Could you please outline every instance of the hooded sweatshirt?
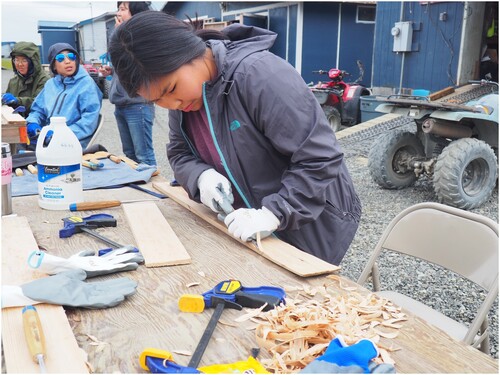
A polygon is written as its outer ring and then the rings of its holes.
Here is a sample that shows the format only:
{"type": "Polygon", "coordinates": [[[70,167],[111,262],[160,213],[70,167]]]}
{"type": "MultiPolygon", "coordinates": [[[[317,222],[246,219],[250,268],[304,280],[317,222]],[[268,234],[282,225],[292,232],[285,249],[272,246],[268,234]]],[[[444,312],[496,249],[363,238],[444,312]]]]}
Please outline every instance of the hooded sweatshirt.
{"type": "MultiPolygon", "coordinates": [[[[66,118],[66,123],[74,133],[80,141],[82,148],[86,147],[97,127],[99,114],[101,108],[102,94],[95,82],[84,69],[77,66],[77,73],[69,77],[64,77],[58,74],[48,81],[33,103],[31,112],[27,119],[27,123],[36,123],[43,127],[50,123],[50,118],[54,116],[62,116],[66,118]]],[[[74,51],[71,46],[59,42],[59,48],[53,49],[49,49],[49,57],[51,57],[51,66],[52,66],[55,55],[64,50],[74,51]]]]}
{"type": "MultiPolygon", "coordinates": [[[[281,221],[275,235],[298,248],[334,264],[339,264],[346,252],[359,225],[361,206],[343,157],[343,153],[318,102],[297,71],[287,62],[268,51],[276,39],[276,34],[262,29],[234,24],[223,30],[232,41],[210,40],[207,44],[213,51],[219,75],[203,85],[204,104],[213,141],[229,179],[247,207],[260,208],[265,205],[281,221]]],[[[167,147],[167,154],[177,180],[187,191],[191,198],[199,202],[198,177],[203,171],[213,167],[203,162],[186,135],[182,111],[169,111],[170,141],[167,147]]]]}
{"type": "Polygon", "coordinates": [[[15,75],[9,82],[6,91],[18,98],[19,105],[24,106],[26,109],[24,116],[29,114],[33,101],[43,88],[45,83],[51,78],[42,68],[40,60],[39,48],[34,43],[28,42],[18,42],[15,45],[10,55],[12,60],[12,64],[15,75]],[[17,70],[13,60],[17,56],[23,56],[29,59],[29,67],[27,75],[24,76],[17,70]]]}

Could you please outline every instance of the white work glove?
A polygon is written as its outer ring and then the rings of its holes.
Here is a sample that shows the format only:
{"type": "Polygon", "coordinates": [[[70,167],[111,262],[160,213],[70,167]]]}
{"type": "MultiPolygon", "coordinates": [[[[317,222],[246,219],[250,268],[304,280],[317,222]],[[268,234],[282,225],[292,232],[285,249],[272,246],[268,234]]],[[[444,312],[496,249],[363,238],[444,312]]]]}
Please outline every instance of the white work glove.
{"type": "Polygon", "coordinates": [[[251,209],[241,208],[227,215],[224,221],[225,224],[228,228],[229,233],[235,237],[244,241],[256,240],[256,234],[260,232],[261,238],[265,238],[271,234],[277,229],[280,222],[278,218],[269,210],[265,206],[260,209],[251,209]]]}
{"type": "Polygon", "coordinates": [[[51,275],[70,270],[81,269],[85,271],[88,278],[118,272],[133,270],[137,269],[139,264],[145,261],[143,257],[139,252],[133,252],[134,246],[126,246],[121,248],[115,249],[101,256],[95,256],[95,251],[82,251],[66,259],[49,254],[39,250],[33,251],[28,258],[28,265],[32,268],[51,275]]]}
{"type": "Polygon", "coordinates": [[[44,277],[19,286],[2,285],[2,308],[18,306],[32,305],[39,303],[45,303],[57,305],[95,309],[106,308],[116,306],[126,298],[136,292],[137,282],[125,277],[121,278],[116,278],[104,281],[88,283],[84,282],[87,276],[85,271],[81,269],[73,269],[75,270],[65,271],[53,276],[44,277]]]}
{"type": "Polygon", "coordinates": [[[198,187],[200,191],[200,198],[201,202],[213,211],[217,213],[225,214],[232,211],[232,205],[234,201],[230,182],[227,178],[212,168],[201,173],[198,179],[198,187]]]}

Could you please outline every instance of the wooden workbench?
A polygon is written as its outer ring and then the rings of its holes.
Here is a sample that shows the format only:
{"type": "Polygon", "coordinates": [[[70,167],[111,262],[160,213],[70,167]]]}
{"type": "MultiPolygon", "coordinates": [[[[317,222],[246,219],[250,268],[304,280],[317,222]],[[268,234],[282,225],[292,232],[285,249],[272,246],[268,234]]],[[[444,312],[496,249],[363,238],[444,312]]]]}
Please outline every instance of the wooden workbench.
{"type": "Polygon", "coordinates": [[[22,116],[17,113],[13,113],[13,109],[8,106],[2,105],[1,110],[1,134],[2,142],[11,143],[9,144],[26,143],[27,141],[26,124],[26,120],[22,116]]]}
{"type": "MultiPolygon", "coordinates": [[[[170,351],[179,364],[186,366],[190,358],[175,351],[188,351],[193,352],[212,313],[211,309],[200,314],[180,313],[177,304],[179,296],[186,293],[199,294],[208,290],[224,279],[235,278],[247,286],[270,285],[280,286],[319,285],[325,283],[325,277],[301,278],[279,267],[226,236],[170,199],[164,199],[155,202],[191,256],[192,264],[153,268],[140,267],[135,271],[102,277],[101,279],[126,276],[139,282],[137,293],[116,307],[102,310],[66,309],[66,314],[79,346],[88,354],[88,361],[94,373],[144,373],[138,362],[139,355],[147,346],[170,351]],[[197,286],[189,287],[185,285],[199,281],[197,286]]],[[[498,373],[497,361],[475,349],[455,341],[442,332],[419,319],[410,316],[397,338],[392,340],[384,339],[389,346],[393,344],[402,349],[391,354],[396,363],[396,371],[402,373],[498,373]]],[[[68,257],[83,249],[102,249],[106,245],[83,233],[64,239],[57,237],[62,224],[61,218],[75,214],[82,217],[97,213],[109,213],[118,220],[117,228],[102,228],[97,231],[103,235],[121,244],[134,244],[134,240],[121,206],[98,211],[87,211],[72,213],[68,211],[48,211],[39,209],[36,196],[13,198],[13,210],[15,214],[26,217],[39,245],[55,255],[68,257]]],[[[236,362],[247,358],[251,349],[257,346],[253,331],[245,328],[253,323],[237,323],[233,320],[243,313],[235,310],[226,310],[220,319],[233,325],[219,324],[201,361],[201,365],[236,362]]],[[[84,191],[86,200],[127,199],[151,198],[151,196],[130,188],[84,191]]],[[[2,267],[8,267],[8,254],[3,254],[2,267]]],[[[269,358],[268,354],[262,350],[259,358],[269,358]]]]}

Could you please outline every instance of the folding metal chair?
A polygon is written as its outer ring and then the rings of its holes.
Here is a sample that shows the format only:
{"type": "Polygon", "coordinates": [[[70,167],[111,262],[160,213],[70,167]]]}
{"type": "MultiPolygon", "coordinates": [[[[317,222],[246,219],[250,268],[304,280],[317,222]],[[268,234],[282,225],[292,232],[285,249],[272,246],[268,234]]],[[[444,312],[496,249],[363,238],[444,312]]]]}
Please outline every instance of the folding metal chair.
{"type": "Polygon", "coordinates": [[[104,118],[102,114],[99,114],[98,121],[98,125],[89,142],[86,148],[88,148],[94,144],[97,137],[102,127],[104,122],[104,118]]]}
{"type": "Polygon", "coordinates": [[[390,222],[376,246],[357,282],[361,285],[365,284],[371,275],[374,292],[388,299],[446,332],[451,336],[489,354],[488,313],[498,294],[498,256],[499,252],[498,241],[498,224],[489,218],[456,208],[433,202],[427,202],[414,205],[404,210],[390,222]],[[452,319],[422,303],[397,292],[380,290],[380,273],[376,262],[383,250],[388,250],[412,256],[443,267],[458,274],[483,288],[487,293],[474,318],[469,327],[452,319]]]}

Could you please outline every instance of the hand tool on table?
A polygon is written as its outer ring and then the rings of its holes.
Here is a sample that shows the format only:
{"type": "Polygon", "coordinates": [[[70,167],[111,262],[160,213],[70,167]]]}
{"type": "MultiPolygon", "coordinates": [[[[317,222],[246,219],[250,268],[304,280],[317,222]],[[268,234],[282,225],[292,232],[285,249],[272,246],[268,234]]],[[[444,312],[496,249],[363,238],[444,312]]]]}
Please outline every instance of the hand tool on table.
{"type": "MultiPolygon", "coordinates": [[[[116,242],[115,242],[101,235],[92,229],[100,227],[117,227],[117,220],[112,215],[106,214],[95,214],[87,217],[71,216],[72,217],[63,218],[63,227],[59,232],[59,238],[67,238],[76,233],[84,232],[106,243],[114,248],[121,248],[125,246],[116,242]]],[[[101,256],[112,250],[112,248],[98,250],[98,255],[101,256]]],[[[133,251],[139,251],[136,247],[133,251]]]]}
{"type": "MultiPolygon", "coordinates": [[[[196,369],[180,365],[175,362],[171,353],[164,350],[153,348],[145,348],[140,356],[139,361],[141,368],[152,373],[215,373],[230,374],[234,373],[245,374],[258,374],[269,373],[256,358],[256,354],[252,354],[247,360],[226,364],[217,364],[205,366],[196,369]]],[[[255,348],[251,349],[253,353],[255,348]]]]}
{"type": "MultiPolygon", "coordinates": [[[[151,348],[147,348],[141,353],[140,360],[141,367],[153,373],[199,373],[212,366],[228,366],[226,370],[233,368],[259,368],[260,372],[266,371],[255,358],[233,364],[207,366],[197,369],[202,356],[208,344],[212,334],[225,307],[240,310],[244,307],[256,308],[268,303],[263,310],[268,311],[281,303],[285,303],[285,293],[282,288],[269,286],[251,287],[243,287],[238,280],[227,280],[219,283],[212,289],[201,295],[188,294],[181,296],[178,303],[181,311],[186,312],[202,312],[206,308],[216,308],[188,365],[184,366],[175,363],[172,354],[168,351],[151,348]]],[[[252,353],[253,357],[257,355],[252,353]]]]}
{"type": "Polygon", "coordinates": [[[38,172],[37,168],[34,165],[30,164],[27,166],[27,170],[28,169],[30,173],[35,174],[39,173],[38,172]]]}
{"type": "Polygon", "coordinates": [[[113,154],[103,150],[99,150],[91,153],[84,153],[82,158],[86,161],[88,160],[92,160],[92,161],[100,159],[107,158],[114,162],[114,163],[118,164],[122,162],[121,158],[113,154]]]}
{"type": "Polygon", "coordinates": [[[188,367],[194,368],[198,367],[199,363],[225,307],[240,310],[244,307],[257,308],[266,304],[262,311],[266,311],[272,309],[281,303],[285,303],[285,293],[282,288],[269,286],[251,287],[243,287],[241,283],[237,280],[227,280],[219,283],[212,290],[205,292],[202,296],[198,295],[187,294],[180,297],[178,304],[181,311],[186,312],[202,312],[205,308],[215,307],[215,310],[189,362],[188,367]]]}
{"type": "Polygon", "coordinates": [[[104,167],[104,163],[99,162],[96,160],[92,161],[90,160],[88,161],[82,161],[82,165],[92,170],[95,170],[100,169],[104,167]]]}
{"type": "Polygon", "coordinates": [[[45,338],[41,323],[36,308],[31,305],[23,307],[22,312],[23,324],[25,336],[27,341],[30,353],[34,362],[39,364],[41,373],[47,373],[44,360],[46,356],[45,338]]]}
{"type": "Polygon", "coordinates": [[[69,210],[72,211],[97,210],[98,209],[116,207],[123,205],[121,204],[129,203],[149,201],[156,201],[160,199],[151,198],[149,199],[143,199],[125,200],[119,201],[121,200],[97,201],[93,202],[89,202],[73,203],[69,205],[69,210]]]}
{"type": "Polygon", "coordinates": [[[148,189],[146,189],[136,184],[132,183],[126,183],[128,184],[124,184],[124,186],[128,186],[135,189],[142,191],[146,193],[154,196],[158,198],[163,199],[167,198],[169,197],[165,195],[148,189]]]}

